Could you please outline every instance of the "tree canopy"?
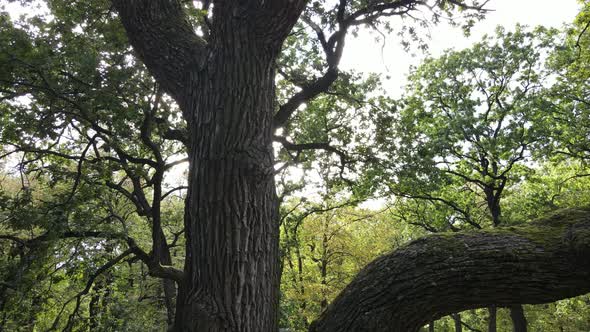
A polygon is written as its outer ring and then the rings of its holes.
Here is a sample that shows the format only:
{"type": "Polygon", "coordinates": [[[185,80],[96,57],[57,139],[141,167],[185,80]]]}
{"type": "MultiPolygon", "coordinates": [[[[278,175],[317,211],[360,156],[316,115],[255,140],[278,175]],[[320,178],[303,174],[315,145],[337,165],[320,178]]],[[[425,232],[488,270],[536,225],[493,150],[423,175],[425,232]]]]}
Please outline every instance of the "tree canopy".
{"type": "MultiPolygon", "coordinates": [[[[425,30],[444,20],[467,31],[488,12],[488,2],[454,0],[224,1],[123,0],[77,1],[45,0],[1,3],[25,12],[20,18],[3,9],[0,18],[0,331],[40,330],[89,331],[273,331],[282,328],[316,331],[416,331],[429,322],[476,330],[495,320],[474,309],[550,302],[587,293],[590,274],[588,226],[589,90],[589,5],[585,2],[575,21],[562,30],[539,27],[498,27],[496,33],[463,50],[450,50],[413,68],[405,94],[395,99],[384,90],[381,75],[339,69],[347,38],[367,29],[398,39],[400,47],[428,49],[425,30]],[[367,209],[362,203],[376,199],[384,203],[376,210],[367,209]]],[[[544,307],[525,306],[529,327],[586,329],[588,323],[562,318],[587,313],[585,296],[544,307]],[[568,315],[559,316],[557,308],[567,308],[568,315]]],[[[509,320],[500,312],[499,325],[509,320]]]]}

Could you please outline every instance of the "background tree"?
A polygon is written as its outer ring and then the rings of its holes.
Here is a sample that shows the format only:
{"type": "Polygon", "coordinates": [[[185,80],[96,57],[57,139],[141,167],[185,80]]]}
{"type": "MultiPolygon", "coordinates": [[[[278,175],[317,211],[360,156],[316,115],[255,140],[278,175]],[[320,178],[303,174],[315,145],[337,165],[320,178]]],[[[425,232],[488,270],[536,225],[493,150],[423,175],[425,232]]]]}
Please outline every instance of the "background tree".
{"type": "Polygon", "coordinates": [[[501,201],[506,187],[522,181],[530,169],[528,165],[533,150],[546,144],[548,130],[536,120],[543,117],[543,85],[545,81],[542,58],[551,49],[550,38],[555,32],[540,30],[528,32],[517,26],[515,32],[506,32],[500,27],[495,37],[486,37],[471,48],[460,51],[451,51],[436,59],[429,59],[412,73],[407,96],[399,103],[399,113],[381,123],[379,138],[385,151],[391,151],[391,162],[385,170],[391,180],[391,191],[410,198],[424,199],[447,205],[456,217],[457,227],[468,226],[479,228],[489,225],[496,226],[501,224],[501,201]],[[487,220],[472,207],[482,201],[487,212],[487,220]]]}
{"type": "Polygon", "coordinates": [[[590,77],[590,67],[589,63],[590,55],[590,6],[588,2],[581,1],[582,9],[567,32],[565,40],[553,53],[549,61],[549,66],[554,74],[556,81],[551,90],[552,112],[552,117],[546,119],[553,123],[555,142],[555,147],[562,155],[576,158],[587,162],[589,153],[588,136],[590,126],[589,119],[590,92],[588,84],[590,77]]]}
{"type": "MultiPolygon", "coordinates": [[[[392,151],[390,169],[385,171],[391,179],[391,191],[402,197],[401,204],[405,205],[403,218],[423,226],[429,231],[448,230],[455,231],[466,228],[498,227],[503,221],[501,202],[510,187],[525,179],[530,170],[531,152],[547,145],[548,135],[547,123],[537,120],[544,117],[544,86],[547,74],[543,66],[543,58],[550,52],[555,31],[548,31],[542,28],[529,32],[518,25],[512,33],[499,27],[494,37],[487,36],[470,48],[460,51],[449,51],[435,59],[428,59],[410,74],[407,96],[400,101],[399,114],[383,122],[379,136],[384,144],[381,151],[392,151]]],[[[526,320],[520,306],[511,309],[516,332],[526,330],[526,320]]],[[[491,306],[488,331],[496,331],[496,308],[491,306]]]]}

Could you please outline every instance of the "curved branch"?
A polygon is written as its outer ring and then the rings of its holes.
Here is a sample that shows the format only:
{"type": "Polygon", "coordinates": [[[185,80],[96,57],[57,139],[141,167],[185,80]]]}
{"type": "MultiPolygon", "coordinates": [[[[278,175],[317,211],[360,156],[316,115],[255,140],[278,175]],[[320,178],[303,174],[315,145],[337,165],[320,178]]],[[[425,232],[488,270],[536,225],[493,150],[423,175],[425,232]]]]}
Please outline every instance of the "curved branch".
{"type": "Polygon", "coordinates": [[[274,116],[273,123],[274,128],[279,128],[285,125],[291,116],[297,109],[300,106],[304,103],[316,97],[321,93],[326,91],[338,77],[338,71],[337,67],[332,67],[327,70],[324,75],[306,86],[300,91],[293,95],[285,104],[281,105],[278,111],[274,116]]]}
{"type": "Polygon", "coordinates": [[[4,239],[16,242],[20,245],[28,247],[32,247],[36,246],[40,243],[55,238],[65,239],[68,238],[99,238],[124,241],[128,246],[130,251],[148,266],[150,275],[154,277],[173,280],[180,283],[184,277],[184,273],[172,266],[162,265],[159,261],[155,259],[153,253],[148,253],[139,247],[133,238],[123,233],[113,233],[109,232],[88,230],[88,231],[69,230],[57,234],[48,232],[31,239],[23,239],[13,235],[4,234],[0,234],[0,240],[4,239]]]}
{"type": "Polygon", "coordinates": [[[539,304],[584,294],[590,291],[590,209],[563,210],[544,219],[523,225],[485,230],[427,236],[370,263],[340,295],[311,327],[309,331],[400,331],[415,332],[428,322],[449,314],[467,309],[485,307],[490,305],[507,306],[518,304],[539,304]]]}
{"type": "Polygon", "coordinates": [[[472,220],[471,215],[467,209],[463,209],[456,204],[455,202],[444,199],[444,198],[433,196],[429,194],[412,194],[397,192],[396,195],[407,198],[414,199],[418,199],[427,201],[432,202],[439,202],[447,206],[464,217],[461,219],[477,229],[483,228],[476,222],[472,220]]]}
{"type": "Polygon", "coordinates": [[[346,37],[350,28],[364,24],[371,24],[377,19],[386,17],[407,15],[411,12],[419,10],[419,7],[427,7],[432,11],[437,6],[443,6],[445,1],[459,8],[483,13],[490,10],[483,8],[489,0],[480,5],[471,5],[461,0],[440,0],[431,5],[426,0],[371,1],[364,7],[347,14],[350,1],[344,0],[339,0],[336,10],[336,23],[337,29],[328,37],[320,25],[314,21],[310,15],[303,15],[301,20],[314,31],[325,54],[327,68],[321,77],[317,78],[307,85],[303,86],[301,90],[289,98],[285,104],[281,105],[273,120],[274,129],[284,126],[300,106],[328,90],[338,77],[339,73],[338,68],[342,55],[346,37]]]}
{"type": "Polygon", "coordinates": [[[322,150],[333,153],[338,155],[343,162],[349,159],[348,158],[347,155],[342,151],[326,142],[321,142],[305,143],[297,144],[289,142],[286,137],[274,135],[273,140],[282,144],[284,148],[291,151],[295,151],[299,152],[307,150],[322,150]]]}

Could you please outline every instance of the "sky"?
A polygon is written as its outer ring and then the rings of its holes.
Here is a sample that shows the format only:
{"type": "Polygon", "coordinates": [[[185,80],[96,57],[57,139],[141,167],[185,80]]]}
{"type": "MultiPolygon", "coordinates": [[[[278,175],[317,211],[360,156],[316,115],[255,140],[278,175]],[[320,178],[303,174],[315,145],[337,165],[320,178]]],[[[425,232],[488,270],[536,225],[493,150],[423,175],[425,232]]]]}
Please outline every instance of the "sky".
{"type": "MultiPolygon", "coordinates": [[[[510,31],[518,23],[532,27],[539,25],[559,28],[564,23],[571,23],[579,11],[580,6],[577,0],[491,0],[485,7],[494,10],[487,14],[485,19],[476,23],[469,38],[465,36],[460,28],[453,28],[443,22],[429,31],[431,38],[428,43],[431,56],[439,56],[446,48],[463,49],[480,40],[483,35],[494,33],[496,26],[501,25],[510,31]]],[[[399,38],[394,34],[385,39],[385,45],[382,50],[383,43],[374,41],[377,34],[371,34],[366,31],[359,34],[359,38],[349,38],[341,62],[341,69],[352,69],[366,73],[371,72],[380,73],[392,77],[384,82],[385,88],[389,95],[396,97],[400,95],[406,80],[410,65],[418,65],[425,55],[419,52],[414,58],[410,53],[405,52],[399,43],[399,38]]]]}

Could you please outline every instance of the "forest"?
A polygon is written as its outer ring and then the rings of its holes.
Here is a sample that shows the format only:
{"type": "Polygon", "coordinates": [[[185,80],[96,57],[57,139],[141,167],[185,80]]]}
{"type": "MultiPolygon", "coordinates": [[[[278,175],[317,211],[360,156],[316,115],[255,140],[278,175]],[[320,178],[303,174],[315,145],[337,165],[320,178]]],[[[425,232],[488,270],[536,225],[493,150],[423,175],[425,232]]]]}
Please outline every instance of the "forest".
{"type": "Polygon", "coordinates": [[[366,30],[407,50],[428,51],[428,31],[445,21],[467,34],[493,10],[495,0],[201,0],[0,0],[0,331],[227,331],[334,332],[343,331],[590,332],[590,25],[590,1],[578,0],[579,14],[560,28],[522,25],[500,26],[466,49],[449,49],[412,67],[402,94],[395,97],[386,88],[387,75],[339,68],[348,41],[366,30]]]}

